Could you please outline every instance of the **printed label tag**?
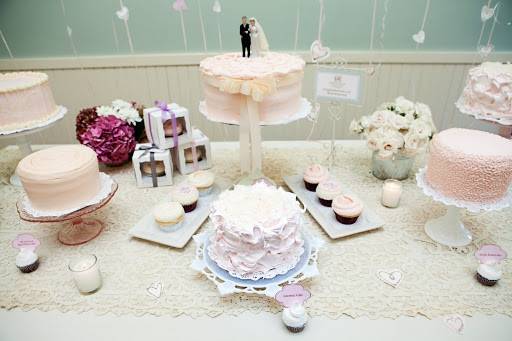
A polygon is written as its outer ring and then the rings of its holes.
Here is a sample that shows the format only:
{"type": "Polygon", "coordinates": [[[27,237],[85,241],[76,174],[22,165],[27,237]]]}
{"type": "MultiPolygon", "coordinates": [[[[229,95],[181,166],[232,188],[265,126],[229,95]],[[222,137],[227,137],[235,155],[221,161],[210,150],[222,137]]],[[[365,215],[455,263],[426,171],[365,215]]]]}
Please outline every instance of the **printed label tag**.
{"type": "Polygon", "coordinates": [[[28,249],[33,251],[40,245],[40,241],[34,237],[30,234],[20,234],[11,243],[12,247],[19,249],[28,249]]]}
{"type": "Polygon", "coordinates": [[[485,244],[478,249],[475,253],[476,258],[482,263],[495,263],[500,262],[506,258],[507,258],[507,254],[505,250],[503,250],[500,246],[492,244],[485,244]]]}
{"type": "Polygon", "coordinates": [[[362,105],[363,79],[363,74],[362,70],[321,68],[317,71],[316,78],[316,91],[315,95],[318,102],[344,102],[358,105],[362,105]]]}
{"type": "Polygon", "coordinates": [[[275,299],[284,307],[289,308],[295,305],[302,305],[305,301],[311,297],[311,293],[305,288],[298,284],[291,284],[283,286],[285,287],[281,290],[276,294],[275,299]]]}

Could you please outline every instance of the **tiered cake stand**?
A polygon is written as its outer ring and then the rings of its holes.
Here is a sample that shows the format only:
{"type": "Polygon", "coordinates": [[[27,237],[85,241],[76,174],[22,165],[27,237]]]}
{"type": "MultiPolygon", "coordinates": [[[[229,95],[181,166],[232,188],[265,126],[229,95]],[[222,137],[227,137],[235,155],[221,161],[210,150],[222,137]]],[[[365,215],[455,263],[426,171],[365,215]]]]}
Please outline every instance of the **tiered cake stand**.
{"type": "Polygon", "coordinates": [[[107,196],[97,203],[67,214],[60,216],[35,216],[26,211],[23,204],[24,197],[17,201],[17,210],[21,219],[29,222],[46,223],[52,223],[61,222],[64,224],[58,234],[58,238],[61,243],[67,245],[78,245],[83,244],[93,239],[99,235],[103,229],[104,225],[100,220],[92,218],[82,218],[82,216],[90,214],[105,206],[112,198],[118,189],[118,184],[112,180],[111,190],[107,196]]]}
{"type": "MultiPolygon", "coordinates": [[[[16,130],[12,131],[0,132],[0,139],[15,139],[18,146],[22,154],[22,158],[32,153],[31,146],[26,136],[36,133],[40,132],[52,126],[57,122],[62,119],[67,112],[67,107],[59,106],[59,110],[57,114],[53,116],[47,121],[37,125],[30,127],[16,130]]],[[[15,172],[10,176],[10,183],[15,186],[21,186],[21,182],[15,172]]]]}
{"type": "Polygon", "coordinates": [[[485,211],[493,211],[502,209],[511,205],[512,201],[512,187],[503,199],[498,202],[491,204],[482,204],[466,202],[447,197],[438,192],[429,185],[425,178],[426,168],[421,168],[416,175],[417,184],[427,196],[429,196],[434,200],[442,203],[447,206],[447,211],[445,215],[440,217],[429,220],[425,225],[425,232],[431,239],[441,244],[451,247],[461,247],[470,244],[473,239],[471,232],[466,228],[461,220],[461,210],[465,209],[470,212],[477,213],[485,211]]]}

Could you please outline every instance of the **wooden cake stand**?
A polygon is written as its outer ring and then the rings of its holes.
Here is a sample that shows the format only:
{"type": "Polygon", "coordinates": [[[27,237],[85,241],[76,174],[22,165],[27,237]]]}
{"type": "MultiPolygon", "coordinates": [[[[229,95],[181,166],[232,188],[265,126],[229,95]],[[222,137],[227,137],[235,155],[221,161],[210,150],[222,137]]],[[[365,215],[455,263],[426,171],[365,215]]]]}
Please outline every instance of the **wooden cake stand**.
{"type": "Polygon", "coordinates": [[[69,245],[78,245],[83,244],[93,239],[99,235],[103,229],[104,223],[98,219],[90,218],[82,218],[82,216],[92,213],[106,205],[111,200],[118,188],[118,184],[113,180],[111,191],[107,197],[103,199],[98,203],[93,205],[87,206],[81,209],[65,215],[59,216],[40,216],[36,217],[27,212],[24,208],[21,199],[16,204],[18,213],[21,219],[28,222],[47,223],[63,222],[64,223],[58,234],[58,239],[62,244],[69,245]]]}

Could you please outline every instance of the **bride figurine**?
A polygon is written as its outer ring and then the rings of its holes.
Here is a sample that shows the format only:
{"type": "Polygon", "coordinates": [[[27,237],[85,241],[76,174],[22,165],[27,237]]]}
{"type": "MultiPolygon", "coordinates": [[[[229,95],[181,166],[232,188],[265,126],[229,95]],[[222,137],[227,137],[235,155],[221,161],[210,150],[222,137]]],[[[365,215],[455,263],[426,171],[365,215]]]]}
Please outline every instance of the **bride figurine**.
{"type": "Polygon", "coordinates": [[[253,16],[249,21],[250,25],[249,32],[250,30],[251,44],[251,53],[253,57],[258,57],[269,51],[269,47],[264,31],[262,27],[253,16]]]}

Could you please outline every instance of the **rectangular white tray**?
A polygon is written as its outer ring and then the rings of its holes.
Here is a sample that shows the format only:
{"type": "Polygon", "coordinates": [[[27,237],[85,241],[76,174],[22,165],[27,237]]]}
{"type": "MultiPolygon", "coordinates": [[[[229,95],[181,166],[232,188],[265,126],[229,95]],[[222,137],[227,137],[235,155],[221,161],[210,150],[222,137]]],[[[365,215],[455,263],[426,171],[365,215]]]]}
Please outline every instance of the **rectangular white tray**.
{"type": "Polygon", "coordinates": [[[185,219],[182,225],[177,231],[165,232],[160,229],[151,212],[147,214],[129,230],[129,234],[134,237],[177,248],[182,248],[186,245],[193,235],[207,218],[210,211],[210,204],[220,193],[222,191],[220,186],[216,183],[213,188],[211,193],[206,196],[200,196],[196,207],[194,211],[185,214],[185,219]]]}
{"type": "Polygon", "coordinates": [[[384,221],[365,205],[362,214],[354,224],[348,225],[342,224],[337,221],[332,208],[321,205],[315,192],[310,191],[306,189],[301,175],[296,175],[292,176],[285,176],[284,180],[288,187],[295,193],[297,197],[327,234],[330,238],[335,239],[379,228],[384,225],[384,221]]]}

